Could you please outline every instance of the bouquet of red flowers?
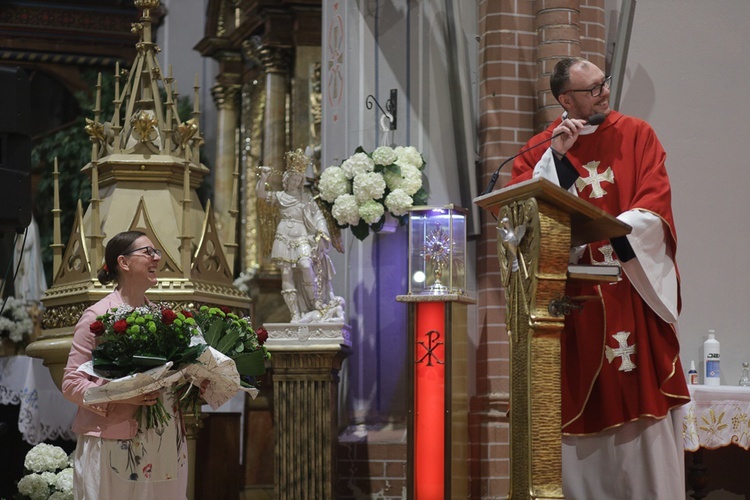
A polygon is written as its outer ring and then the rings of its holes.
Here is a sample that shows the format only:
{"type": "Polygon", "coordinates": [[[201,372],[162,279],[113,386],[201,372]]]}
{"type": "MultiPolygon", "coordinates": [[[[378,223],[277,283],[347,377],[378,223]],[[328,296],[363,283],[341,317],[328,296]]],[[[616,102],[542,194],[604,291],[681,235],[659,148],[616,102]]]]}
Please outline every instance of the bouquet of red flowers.
{"type": "MultiPolygon", "coordinates": [[[[203,353],[207,346],[200,341],[200,330],[189,312],[179,312],[154,304],[149,304],[138,308],[123,305],[100,316],[90,326],[90,331],[97,336],[97,345],[92,351],[92,366],[94,373],[104,378],[119,379],[169,363],[169,367],[176,369],[193,362],[203,353]]],[[[159,398],[156,405],[148,407],[139,407],[136,418],[141,426],[147,429],[165,425],[171,419],[159,398]]]]}
{"type": "Polygon", "coordinates": [[[195,361],[205,348],[205,344],[195,344],[192,338],[200,335],[200,330],[189,312],[176,312],[154,304],[138,307],[122,306],[98,317],[96,321],[90,325],[90,329],[97,337],[98,344],[92,352],[93,366],[95,372],[107,378],[118,378],[144,371],[155,366],[159,366],[171,361],[174,367],[195,361]]]}
{"type": "MultiPolygon", "coordinates": [[[[97,337],[97,345],[92,352],[92,361],[83,365],[78,369],[96,376],[111,379],[108,384],[88,389],[83,399],[88,404],[120,400],[166,387],[175,386],[172,393],[180,402],[183,409],[193,408],[204,401],[216,409],[242,389],[254,397],[257,392],[257,377],[265,373],[265,361],[270,355],[264,345],[267,334],[262,328],[258,333],[252,328],[248,318],[241,318],[225,308],[203,306],[196,312],[188,310],[178,311],[156,304],[149,304],[138,308],[122,306],[98,317],[89,327],[97,337]],[[204,387],[201,391],[192,389],[197,386],[204,387]]],[[[143,428],[163,426],[170,418],[159,399],[155,406],[140,407],[136,417],[143,428]]]]}

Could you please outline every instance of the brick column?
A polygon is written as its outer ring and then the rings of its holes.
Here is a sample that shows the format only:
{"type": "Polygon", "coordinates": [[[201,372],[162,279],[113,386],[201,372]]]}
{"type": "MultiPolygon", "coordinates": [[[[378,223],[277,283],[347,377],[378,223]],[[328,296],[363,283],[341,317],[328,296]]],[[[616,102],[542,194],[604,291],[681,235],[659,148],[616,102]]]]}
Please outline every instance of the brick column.
{"type": "MultiPolygon", "coordinates": [[[[583,56],[605,70],[604,0],[539,0],[532,2],[513,0],[480,0],[478,5],[479,64],[479,128],[481,187],[485,186],[491,175],[503,160],[517,153],[536,131],[540,130],[559,115],[561,109],[549,91],[549,75],[557,60],[567,56],[583,56]]],[[[508,494],[509,460],[508,432],[509,348],[507,339],[505,291],[500,285],[496,238],[496,220],[483,213],[482,232],[477,249],[477,271],[479,342],[477,347],[476,392],[470,403],[471,475],[472,498],[504,498],[508,494]]],[[[506,165],[501,173],[496,189],[508,182],[512,165],[506,165]]]]}
{"type": "Polygon", "coordinates": [[[537,67],[537,132],[542,130],[559,116],[562,110],[550,90],[549,77],[556,63],[561,59],[567,57],[579,57],[581,53],[580,32],[580,14],[578,6],[579,0],[545,0],[537,3],[540,7],[536,14],[536,21],[538,36],[537,67]]]}

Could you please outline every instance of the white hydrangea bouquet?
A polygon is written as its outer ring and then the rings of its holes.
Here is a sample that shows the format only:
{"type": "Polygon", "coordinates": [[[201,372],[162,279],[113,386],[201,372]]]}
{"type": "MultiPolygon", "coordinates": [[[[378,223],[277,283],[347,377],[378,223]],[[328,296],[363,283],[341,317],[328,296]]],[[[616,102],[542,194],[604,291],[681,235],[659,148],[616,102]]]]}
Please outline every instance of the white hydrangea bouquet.
{"type": "Polygon", "coordinates": [[[34,324],[29,314],[27,304],[23,301],[10,296],[6,300],[3,305],[2,311],[0,315],[0,337],[6,337],[16,344],[21,344],[33,332],[34,324]]]}
{"type": "Polygon", "coordinates": [[[64,500],[68,499],[73,500],[73,470],[71,460],[63,449],[57,446],[41,443],[32,448],[25,457],[24,466],[30,473],[20,479],[17,486],[19,494],[24,498],[35,500],[64,500]]]}
{"type": "Polygon", "coordinates": [[[352,233],[360,240],[364,240],[371,230],[376,233],[381,230],[386,218],[386,211],[399,220],[400,226],[406,223],[406,215],[409,208],[427,204],[428,194],[422,182],[422,172],[425,166],[424,158],[418,150],[412,146],[391,148],[386,146],[377,147],[370,155],[361,146],[339,166],[330,166],[322,172],[318,185],[320,197],[328,207],[338,226],[342,228],[351,227],[352,233]]]}

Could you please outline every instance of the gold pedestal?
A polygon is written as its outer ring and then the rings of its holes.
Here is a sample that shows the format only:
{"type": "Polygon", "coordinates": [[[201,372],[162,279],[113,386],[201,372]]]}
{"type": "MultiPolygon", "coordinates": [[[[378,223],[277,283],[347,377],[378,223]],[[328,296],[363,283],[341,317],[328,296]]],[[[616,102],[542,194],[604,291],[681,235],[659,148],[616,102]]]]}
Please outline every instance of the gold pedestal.
{"type": "Polygon", "coordinates": [[[272,353],[271,361],[273,374],[275,455],[274,466],[274,496],[278,499],[295,499],[309,498],[332,499],[336,497],[336,457],[338,426],[338,374],[344,359],[349,355],[351,343],[349,326],[339,323],[302,324],[264,324],[270,335],[266,345],[272,353]]]}

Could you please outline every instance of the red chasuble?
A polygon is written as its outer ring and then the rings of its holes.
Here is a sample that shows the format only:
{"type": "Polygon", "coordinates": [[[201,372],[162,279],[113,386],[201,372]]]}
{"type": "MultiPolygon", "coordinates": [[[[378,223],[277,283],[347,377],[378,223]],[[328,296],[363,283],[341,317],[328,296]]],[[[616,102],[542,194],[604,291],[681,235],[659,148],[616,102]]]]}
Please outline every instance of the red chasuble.
{"type": "MultiPolygon", "coordinates": [[[[689,394],[679,358],[679,344],[674,326],[661,319],[640,296],[623,272],[622,281],[594,286],[568,285],[566,292],[569,296],[595,296],[599,299],[585,302],[583,309],[566,316],[562,342],[562,431],[567,434],[591,434],[642,417],[662,418],[671,408],[689,402],[689,394]]],[[[671,207],[671,190],[664,163],[666,155],[652,128],[644,121],[612,111],[594,133],[580,136],[566,155],[580,176],[575,185],[579,197],[615,216],[627,211],[638,209],[653,213],[663,220],[671,255],[675,255],[677,243],[671,207]]],[[[530,179],[534,168],[544,152],[544,148],[535,148],[514,160],[511,184],[530,179]]],[[[580,263],[585,264],[609,262],[618,259],[608,240],[588,244],[580,263]]],[[[526,147],[549,137],[562,119],[558,119],[547,129],[530,140],[526,147]]]]}

